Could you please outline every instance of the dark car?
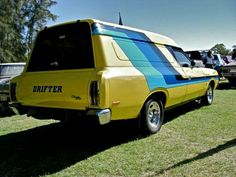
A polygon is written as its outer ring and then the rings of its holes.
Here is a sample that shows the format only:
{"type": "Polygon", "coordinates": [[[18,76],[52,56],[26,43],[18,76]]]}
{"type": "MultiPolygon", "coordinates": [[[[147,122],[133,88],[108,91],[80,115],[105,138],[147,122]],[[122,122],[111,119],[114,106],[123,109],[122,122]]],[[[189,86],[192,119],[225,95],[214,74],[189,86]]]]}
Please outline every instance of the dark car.
{"type": "Polygon", "coordinates": [[[223,65],[222,72],[223,76],[228,79],[228,80],[230,84],[235,86],[236,84],[236,61],[232,61],[232,62],[224,66],[223,65]]]}
{"type": "Polygon", "coordinates": [[[228,79],[228,80],[231,85],[236,86],[236,61],[232,61],[232,62],[224,66],[222,69],[223,76],[227,79],[228,79]]]}
{"type": "Polygon", "coordinates": [[[1,113],[5,112],[8,108],[8,103],[10,99],[9,96],[9,87],[10,79],[11,79],[16,76],[20,74],[23,70],[25,65],[25,63],[0,63],[0,113],[1,113]]]}

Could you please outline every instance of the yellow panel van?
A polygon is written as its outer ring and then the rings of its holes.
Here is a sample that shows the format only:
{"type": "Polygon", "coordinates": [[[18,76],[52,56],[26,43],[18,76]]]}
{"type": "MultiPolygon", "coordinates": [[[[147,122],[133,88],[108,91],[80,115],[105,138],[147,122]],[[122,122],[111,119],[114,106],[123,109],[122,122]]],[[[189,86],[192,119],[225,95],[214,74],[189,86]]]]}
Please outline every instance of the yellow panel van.
{"type": "Polygon", "coordinates": [[[12,104],[20,113],[40,119],[49,119],[66,120],[90,117],[96,118],[102,125],[114,120],[129,119],[140,118],[140,126],[145,133],[156,133],[160,128],[162,124],[165,110],[184,103],[198,99],[204,103],[210,105],[213,101],[213,92],[218,83],[218,76],[216,71],[212,69],[200,68],[194,67],[194,63],[190,61],[181,48],[170,38],[150,32],[91,19],[87,20],[80,20],[45,28],[38,35],[31,55],[23,73],[11,81],[10,90],[12,104]]]}

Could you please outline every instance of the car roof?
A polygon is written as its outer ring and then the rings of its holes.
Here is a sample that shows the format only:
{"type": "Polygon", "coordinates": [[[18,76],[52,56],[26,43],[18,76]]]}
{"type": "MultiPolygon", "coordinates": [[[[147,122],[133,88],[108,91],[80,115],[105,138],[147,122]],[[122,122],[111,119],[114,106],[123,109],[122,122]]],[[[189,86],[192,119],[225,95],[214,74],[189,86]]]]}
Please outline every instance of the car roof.
{"type": "MultiPolygon", "coordinates": [[[[83,20],[71,21],[59,24],[54,25],[47,28],[51,28],[63,25],[80,22],[88,22],[90,25],[96,23],[102,25],[107,25],[113,27],[114,29],[119,28],[119,29],[128,30],[130,31],[143,33],[149,37],[151,41],[152,42],[160,44],[168,45],[178,47],[179,49],[179,46],[175,41],[168,37],[157,33],[152,32],[145,30],[140,29],[116,24],[102,21],[94,19],[85,19],[83,20]]],[[[47,29],[46,27],[45,29],[47,29]]]]}

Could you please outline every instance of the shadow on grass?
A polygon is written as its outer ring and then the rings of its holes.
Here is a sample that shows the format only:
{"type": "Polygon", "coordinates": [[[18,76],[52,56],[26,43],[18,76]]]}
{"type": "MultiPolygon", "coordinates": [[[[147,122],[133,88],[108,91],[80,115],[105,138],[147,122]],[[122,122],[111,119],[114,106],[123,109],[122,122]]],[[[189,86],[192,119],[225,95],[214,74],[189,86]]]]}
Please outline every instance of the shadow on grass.
{"type": "Polygon", "coordinates": [[[196,110],[201,108],[202,106],[203,105],[199,104],[198,103],[193,101],[193,102],[188,103],[178,107],[165,111],[165,115],[164,124],[173,120],[179,117],[180,116],[192,111],[196,110]]]}
{"type": "Polygon", "coordinates": [[[68,126],[63,126],[60,122],[48,125],[39,127],[16,133],[0,136],[0,177],[9,176],[26,177],[43,175],[56,173],[72,165],[90,157],[111,147],[140,138],[132,123],[126,124],[120,123],[112,124],[105,126],[96,127],[86,126],[68,126]]]}
{"type": "Polygon", "coordinates": [[[12,117],[10,116],[16,115],[11,111],[7,111],[2,113],[1,111],[0,115],[0,119],[3,118],[12,117]]]}
{"type": "Polygon", "coordinates": [[[223,90],[236,89],[236,86],[234,85],[232,85],[228,83],[220,83],[217,88],[219,90],[223,90]]]}
{"type": "MultiPolygon", "coordinates": [[[[109,148],[137,139],[141,139],[143,137],[139,134],[137,121],[133,120],[127,121],[118,121],[102,126],[92,126],[87,124],[72,126],[64,126],[60,123],[56,123],[35,128],[24,131],[1,136],[0,137],[0,177],[9,176],[26,177],[43,175],[48,174],[52,174],[60,171],[75,164],[109,148]]],[[[188,104],[166,112],[166,121],[163,123],[171,121],[181,115],[199,108],[198,104],[194,103],[188,104]]]]}
{"type": "Polygon", "coordinates": [[[218,146],[207,151],[199,154],[196,156],[192,158],[186,159],[177,163],[172,166],[169,167],[165,169],[160,170],[156,175],[159,175],[165,173],[165,172],[178,167],[181,166],[185,165],[194,161],[203,159],[213,155],[219,152],[232,147],[236,146],[236,138],[231,140],[223,144],[219,145],[218,146]]]}

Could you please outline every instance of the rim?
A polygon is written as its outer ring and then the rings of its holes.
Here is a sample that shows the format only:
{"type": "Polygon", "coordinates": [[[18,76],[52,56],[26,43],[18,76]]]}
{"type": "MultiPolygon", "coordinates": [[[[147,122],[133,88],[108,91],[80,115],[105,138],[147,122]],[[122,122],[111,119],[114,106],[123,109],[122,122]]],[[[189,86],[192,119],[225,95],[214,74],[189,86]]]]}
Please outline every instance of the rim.
{"type": "Polygon", "coordinates": [[[154,102],[151,102],[148,108],[147,117],[148,117],[147,121],[148,119],[148,123],[151,127],[156,128],[159,126],[161,114],[161,110],[160,106],[157,102],[153,101],[154,102]]]}
{"type": "Polygon", "coordinates": [[[213,91],[211,86],[210,85],[207,91],[207,99],[209,103],[212,103],[213,99],[213,91]]]}

